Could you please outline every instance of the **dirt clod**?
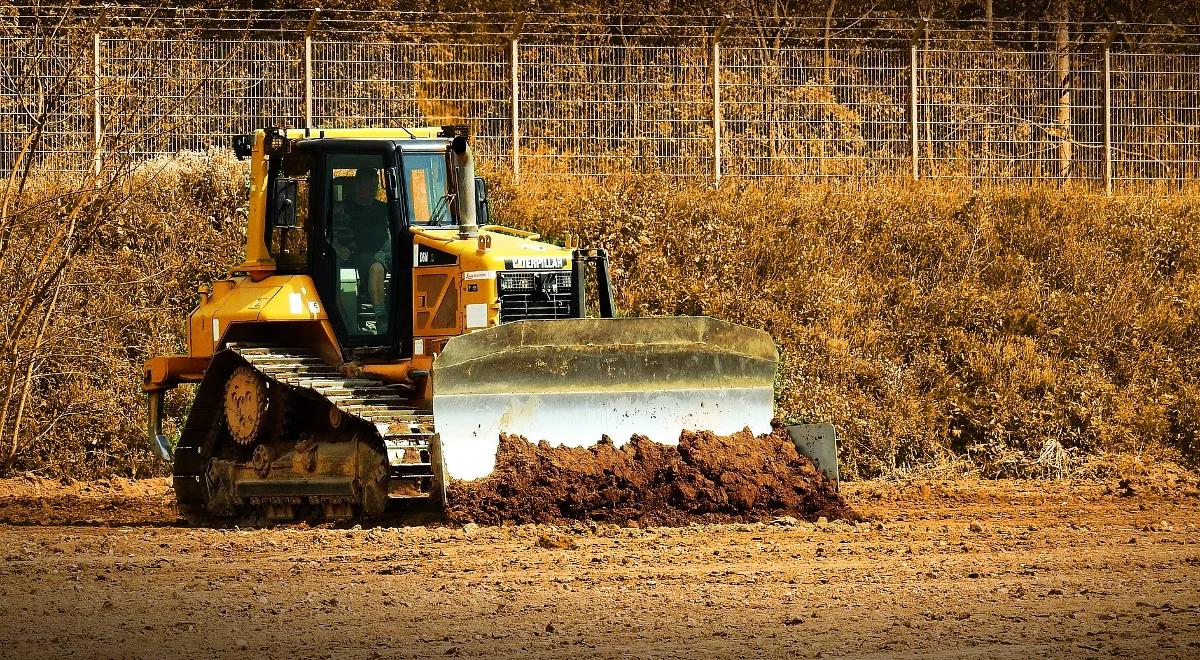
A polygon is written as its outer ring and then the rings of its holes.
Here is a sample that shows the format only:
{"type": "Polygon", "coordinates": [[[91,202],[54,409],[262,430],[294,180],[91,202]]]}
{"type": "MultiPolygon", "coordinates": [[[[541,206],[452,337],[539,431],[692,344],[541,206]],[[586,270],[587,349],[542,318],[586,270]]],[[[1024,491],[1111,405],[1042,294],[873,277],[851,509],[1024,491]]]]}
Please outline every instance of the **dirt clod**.
{"type": "Polygon", "coordinates": [[[706,432],[682,432],[677,447],[656,443],[637,435],[619,449],[606,437],[591,448],[553,447],[545,442],[535,445],[518,436],[502,436],[493,475],[478,481],[452,483],[449,490],[450,516],[457,523],[559,523],[578,519],[659,525],[683,525],[699,520],[712,522],[765,521],[783,514],[810,521],[820,518],[858,519],[837,494],[836,487],[806,458],[799,455],[784,429],[757,437],[747,430],[725,437],[706,432]]]}
{"type": "Polygon", "coordinates": [[[566,535],[553,533],[540,536],[536,543],[538,547],[546,549],[561,550],[573,550],[578,548],[577,544],[574,538],[566,535]]]}

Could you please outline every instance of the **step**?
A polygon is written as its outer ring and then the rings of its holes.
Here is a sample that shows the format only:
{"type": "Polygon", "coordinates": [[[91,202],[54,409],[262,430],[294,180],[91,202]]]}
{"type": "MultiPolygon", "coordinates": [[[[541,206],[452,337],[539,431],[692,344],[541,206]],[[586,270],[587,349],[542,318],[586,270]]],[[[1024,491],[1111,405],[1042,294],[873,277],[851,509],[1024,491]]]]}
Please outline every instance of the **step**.
{"type": "Polygon", "coordinates": [[[263,354],[261,355],[242,355],[246,360],[253,364],[280,364],[319,365],[326,365],[325,361],[315,356],[297,356],[274,354],[263,354]]]}

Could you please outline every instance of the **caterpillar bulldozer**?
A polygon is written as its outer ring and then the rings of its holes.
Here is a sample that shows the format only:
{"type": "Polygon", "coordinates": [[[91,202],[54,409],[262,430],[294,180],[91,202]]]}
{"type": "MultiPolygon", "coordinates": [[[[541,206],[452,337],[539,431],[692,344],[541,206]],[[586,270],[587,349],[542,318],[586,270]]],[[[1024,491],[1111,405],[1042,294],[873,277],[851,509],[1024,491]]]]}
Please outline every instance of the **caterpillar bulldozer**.
{"type": "Polygon", "coordinates": [[[174,488],[181,514],[201,518],[250,515],[269,519],[373,517],[392,510],[436,515],[445,508],[447,479],[479,479],[493,471],[501,432],[573,446],[589,446],[607,434],[618,444],[636,433],[673,445],[682,430],[769,431],[778,351],[767,333],[706,317],[616,318],[606,251],[539,241],[539,235],[491,224],[486,181],[476,176],[472,150],[464,127],[424,127],[403,129],[262,129],[234,138],[236,156],[251,161],[245,260],[227,276],[200,288],[198,304],[186,321],[186,354],[151,358],[143,367],[150,441],[160,456],[172,462],[174,488]],[[174,443],[163,435],[164,393],[182,383],[198,383],[193,404],[174,443]]]}

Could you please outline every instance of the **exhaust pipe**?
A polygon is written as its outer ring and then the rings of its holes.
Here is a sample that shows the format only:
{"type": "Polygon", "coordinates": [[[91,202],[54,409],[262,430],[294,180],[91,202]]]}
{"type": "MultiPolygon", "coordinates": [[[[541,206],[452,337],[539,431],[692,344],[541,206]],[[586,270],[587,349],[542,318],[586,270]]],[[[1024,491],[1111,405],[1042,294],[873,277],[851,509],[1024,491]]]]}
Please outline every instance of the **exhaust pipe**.
{"type": "Polygon", "coordinates": [[[453,139],[451,147],[457,183],[457,201],[460,238],[471,238],[478,235],[478,227],[476,217],[476,201],[474,156],[465,136],[459,135],[453,139]]]}

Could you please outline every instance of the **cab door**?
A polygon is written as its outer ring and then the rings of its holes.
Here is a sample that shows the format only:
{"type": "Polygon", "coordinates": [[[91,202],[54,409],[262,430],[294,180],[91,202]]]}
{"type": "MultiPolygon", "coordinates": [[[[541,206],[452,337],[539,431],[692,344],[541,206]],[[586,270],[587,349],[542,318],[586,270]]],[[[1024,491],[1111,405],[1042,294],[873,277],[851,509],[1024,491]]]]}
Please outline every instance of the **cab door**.
{"type": "Polygon", "coordinates": [[[411,315],[405,311],[411,280],[403,250],[411,250],[411,240],[402,223],[394,159],[388,151],[354,149],[352,145],[322,150],[316,175],[323,219],[318,258],[314,262],[314,277],[343,346],[355,354],[407,355],[411,353],[411,315]]]}
{"type": "MultiPolygon", "coordinates": [[[[461,274],[456,254],[439,249],[440,241],[419,240],[412,245],[412,285],[411,324],[416,342],[425,353],[434,352],[440,340],[463,333],[463,321],[459,296],[462,287],[461,274]]],[[[406,221],[412,226],[431,229],[456,227],[457,223],[451,190],[448,155],[444,148],[436,151],[425,148],[402,151],[400,169],[406,221]]]]}

